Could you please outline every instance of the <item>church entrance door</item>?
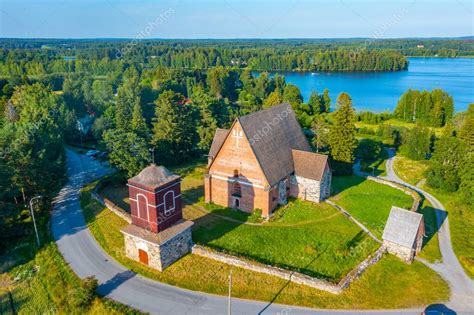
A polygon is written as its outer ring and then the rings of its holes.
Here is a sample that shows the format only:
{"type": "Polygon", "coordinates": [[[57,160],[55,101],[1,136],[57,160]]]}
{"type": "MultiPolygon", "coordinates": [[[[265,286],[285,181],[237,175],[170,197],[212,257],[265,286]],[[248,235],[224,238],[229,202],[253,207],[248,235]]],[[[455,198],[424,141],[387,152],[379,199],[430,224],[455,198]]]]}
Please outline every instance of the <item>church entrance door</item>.
{"type": "Polygon", "coordinates": [[[148,265],[148,253],[145,251],[141,249],[138,249],[139,257],[139,261],[144,264],[147,265],[148,265]]]}

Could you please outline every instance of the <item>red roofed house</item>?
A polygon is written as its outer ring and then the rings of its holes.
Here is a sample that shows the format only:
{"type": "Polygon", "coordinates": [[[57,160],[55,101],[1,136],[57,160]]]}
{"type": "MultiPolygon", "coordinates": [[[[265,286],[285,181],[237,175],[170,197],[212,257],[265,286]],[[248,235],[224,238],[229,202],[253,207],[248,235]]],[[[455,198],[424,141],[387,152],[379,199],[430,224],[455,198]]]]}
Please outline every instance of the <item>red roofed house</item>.
{"type": "Polygon", "coordinates": [[[214,137],[209,154],[208,163],[208,173],[205,178],[205,201],[250,212],[257,208],[262,210],[262,215],[268,218],[279,204],[286,204],[288,196],[316,202],[326,199],[330,194],[331,172],[327,156],[311,152],[311,148],[289,104],[283,104],[261,111],[237,118],[229,130],[218,129],[214,137]]]}
{"type": "Polygon", "coordinates": [[[143,170],[136,176],[128,180],[129,194],[132,223],[121,230],[125,239],[126,254],[129,258],[139,261],[156,269],[162,270],[190,251],[192,246],[191,231],[192,222],[183,220],[180,184],[181,180],[180,176],[173,174],[164,167],[153,164],[143,170]]]}

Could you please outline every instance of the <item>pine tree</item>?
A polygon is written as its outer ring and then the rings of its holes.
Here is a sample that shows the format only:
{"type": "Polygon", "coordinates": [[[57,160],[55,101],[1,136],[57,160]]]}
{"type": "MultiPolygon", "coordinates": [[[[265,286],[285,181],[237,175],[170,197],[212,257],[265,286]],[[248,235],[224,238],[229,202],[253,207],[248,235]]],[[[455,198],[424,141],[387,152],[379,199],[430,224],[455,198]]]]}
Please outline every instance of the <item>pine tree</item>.
{"type": "Polygon", "coordinates": [[[185,104],[183,95],[167,90],[160,94],[156,102],[155,120],[153,124],[153,136],[152,143],[157,146],[157,152],[160,159],[169,163],[176,163],[184,161],[192,157],[195,149],[195,145],[197,141],[197,135],[195,127],[196,123],[195,113],[192,106],[185,104]]]}
{"type": "Polygon", "coordinates": [[[143,139],[148,139],[149,135],[148,127],[142,113],[141,105],[139,102],[135,102],[132,115],[131,128],[131,130],[141,137],[145,138],[143,139]]]}
{"type": "Polygon", "coordinates": [[[326,87],[326,89],[324,89],[322,99],[322,106],[324,106],[321,111],[329,113],[330,111],[331,103],[331,99],[329,95],[329,91],[326,87]]]}
{"type": "Polygon", "coordinates": [[[429,129],[421,126],[418,124],[413,128],[405,133],[407,134],[403,138],[403,144],[401,150],[403,155],[413,160],[421,160],[426,159],[429,155],[431,151],[432,135],[429,129]]]}
{"type": "Polygon", "coordinates": [[[333,161],[333,166],[336,173],[342,175],[347,175],[352,173],[352,165],[354,161],[354,151],[357,146],[355,121],[355,114],[352,105],[352,101],[350,97],[347,93],[341,93],[337,100],[337,104],[338,108],[334,114],[333,124],[331,125],[328,139],[330,147],[331,157],[333,161]]]}

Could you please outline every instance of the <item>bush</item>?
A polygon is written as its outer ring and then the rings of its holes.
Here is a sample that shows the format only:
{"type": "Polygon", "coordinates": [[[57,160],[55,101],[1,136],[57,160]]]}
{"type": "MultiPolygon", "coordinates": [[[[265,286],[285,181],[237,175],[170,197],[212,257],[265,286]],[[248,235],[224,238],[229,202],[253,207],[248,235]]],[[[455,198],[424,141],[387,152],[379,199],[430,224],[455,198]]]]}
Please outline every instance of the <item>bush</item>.
{"type": "Polygon", "coordinates": [[[92,302],[97,296],[96,291],[98,284],[97,279],[93,276],[86,278],[82,280],[80,286],[70,291],[70,301],[73,306],[80,309],[85,309],[89,308],[92,302]]]}

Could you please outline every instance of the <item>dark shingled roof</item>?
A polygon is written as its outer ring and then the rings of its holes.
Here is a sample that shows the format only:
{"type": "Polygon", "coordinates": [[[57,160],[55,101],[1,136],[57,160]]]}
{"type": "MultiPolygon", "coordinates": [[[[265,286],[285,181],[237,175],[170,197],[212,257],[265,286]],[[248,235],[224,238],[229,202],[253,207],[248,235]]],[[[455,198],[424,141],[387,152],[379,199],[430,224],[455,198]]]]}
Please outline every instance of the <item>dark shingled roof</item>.
{"type": "Polygon", "coordinates": [[[211,146],[208,156],[215,159],[215,157],[222,146],[226,138],[229,131],[228,129],[223,129],[217,128],[211,146]]]}
{"type": "Polygon", "coordinates": [[[325,168],[328,161],[327,155],[304,151],[294,150],[292,152],[293,156],[294,164],[295,175],[314,180],[321,181],[322,177],[323,177],[325,168]]]}
{"type": "Polygon", "coordinates": [[[152,188],[152,189],[158,187],[175,180],[179,178],[179,176],[172,173],[163,166],[157,166],[153,164],[144,169],[136,176],[127,180],[131,183],[134,183],[145,187],[152,188]]]}
{"type": "Polygon", "coordinates": [[[268,181],[271,186],[277,184],[280,180],[294,171],[292,150],[311,151],[310,146],[300,126],[290,105],[286,103],[276,106],[238,118],[245,134],[268,181]]]}
{"type": "Polygon", "coordinates": [[[419,227],[423,219],[423,215],[422,214],[407,210],[394,206],[392,206],[391,211],[384,230],[383,234],[382,239],[401,245],[408,248],[412,248],[415,242],[419,227]]]}

